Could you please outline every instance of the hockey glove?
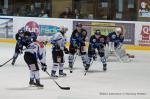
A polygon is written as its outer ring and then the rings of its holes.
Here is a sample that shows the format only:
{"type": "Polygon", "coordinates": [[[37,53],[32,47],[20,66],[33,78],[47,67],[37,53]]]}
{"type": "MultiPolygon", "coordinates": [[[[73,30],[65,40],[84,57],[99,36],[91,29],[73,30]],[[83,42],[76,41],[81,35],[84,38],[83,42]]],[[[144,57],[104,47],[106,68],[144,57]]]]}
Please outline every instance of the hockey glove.
{"type": "Polygon", "coordinates": [[[45,63],[41,63],[42,68],[41,68],[43,72],[44,70],[44,73],[47,69],[47,65],[45,63]]]}
{"type": "Polygon", "coordinates": [[[23,54],[23,49],[19,49],[19,54],[23,54]]]}
{"type": "Polygon", "coordinates": [[[65,54],[69,54],[69,50],[66,48],[64,48],[64,50],[65,54]]]}
{"type": "Polygon", "coordinates": [[[77,49],[78,47],[78,45],[77,44],[73,44],[73,48],[77,49]]]}

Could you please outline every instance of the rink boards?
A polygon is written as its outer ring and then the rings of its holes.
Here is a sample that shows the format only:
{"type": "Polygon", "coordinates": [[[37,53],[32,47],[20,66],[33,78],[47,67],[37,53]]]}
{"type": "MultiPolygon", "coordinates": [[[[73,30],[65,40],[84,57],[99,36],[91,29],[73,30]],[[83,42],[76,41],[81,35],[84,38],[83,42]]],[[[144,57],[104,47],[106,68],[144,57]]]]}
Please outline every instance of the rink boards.
{"type": "Polygon", "coordinates": [[[31,32],[35,32],[40,36],[44,36],[51,37],[56,33],[58,32],[60,26],[64,26],[68,28],[68,30],[66,34],[67,38],[67,41],[69,41],[72,32],[75,28],[76,24],[80,22],[81,23],[83,24],[83,28],[87,30],[88,34],[88,39],[92,35],[96,29],[100,29],[102,34],[105,35],[106,35],[111,32],[115,31],[116,26],[117,27],[121,28],[123,32],[125,37],[124,42],[124,47],[128,49],[139,50],[150,50],[150,22],[146,22],[130,21],[116,21],[98,20],[88,20],[70,19],[51,18],[47,18],[23,17],[16,17],[0,16],[0,42],[5,42],[14,43],[15,41],[15,35],[18,31],[20,29],[23,27],[27,30],[31,32]]]}

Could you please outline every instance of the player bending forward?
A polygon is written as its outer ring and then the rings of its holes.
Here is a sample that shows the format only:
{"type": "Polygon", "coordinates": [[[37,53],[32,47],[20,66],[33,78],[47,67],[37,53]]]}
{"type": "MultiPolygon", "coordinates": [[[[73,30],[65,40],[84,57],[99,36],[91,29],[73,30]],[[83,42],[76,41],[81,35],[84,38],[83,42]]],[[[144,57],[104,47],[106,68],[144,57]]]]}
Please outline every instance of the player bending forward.
{"type": "Polygon", "coordinates": [[[45,60],[46,56],[46,51],[44,46],[44,42],[40,39],[39,41],[35,42],[32,41],[30,37],[31,35],[32,34],[28,34],[27,33],[26,38],[30,39],[28,41],[27,49],[25,50],[24,59],[28,66],[30,71],[30,79],[29,84],[32,85],[36,86],[37,87],[43,87],[45,86],[41,84],[40,81],[39,69],[38,60],[41,65],[43,71],[46,71],[47,67],[46,62],[46,58],[45,60]]]}
{"type": "Polygon", "coordinates": [[[66,33],[68,29],[62,26],[61,28],[60,26],[60,32],[56,33],[51,40],[51,44],[53,45],[52,49],[52,53],[53,65],[51,72],[51,78],[53,79],[58,77],[56,74],[57,69],[59,66],[59,76],[65,76],[68,74],[64,73],[63,69],[64,71],[64,61],[65,63],[64,58],[64,51],[67,55],[69,53],[68,49],[65,47],[66,37],[65,38],[65,33],[66,33]]]}
{"type": "Polygon", "coordinates": [[[16,40],[15,53],[14,52],[12,63],[10,64],[14,65],[17,59],[19,54],[22,54],[23,48],[24,45],[25,47],[24,43],[25,45],[25,37],[24,36],[25,32],[28,32],[26,31],[25,31],[21,29],[18,31],[18,34],[17,32],[15,36],[16,40]]]}
{"type": "MultiPolygon", "coordinates": [[[[107,53],[106,51],[107,55],[110,51],[111,53],[114,52],[115,52],[116,56],[118,57],[120,61],[126,62],[130,61],[127,55],[126,54],[125,49],[122,47],[124,39],[124,36],[122,32],[121,28],[116,28],[116,31],[114,32],[109,33],[107,37],[108,43],[108,48],[109,46],[108,51],[107,53]]],[[[105,56],[108,57],[108,55],[105,56]]]]}
{"type": "Polygon", "coordinates": [[[93,34],[90,38],[88,50],[88,59],[87,64],[85,69],[87,72],[92,62],[92,59],[95,58],[96,50],[97,50],[99,55],[101,59],[102,65],[103,63],[103,70],[106,71],[107,69],[107,65],[105,55],[105,48],[104,50],[106,43],[106,36],[102,35],[101,34],[100,30],[96,30],[94,36],[93,34]]]}
{"type": "Polygon", "coordinates": [[[33,41],[35,41],[37,37],[35,33],[33,32],[31,33],[22,29],[21,28],[15,36],[17,43],[16,41],[15,52],[13,56],[13,60],[11,64],[14,65],[18,57],[18,55],[23,53],[23,47],[26,46],[26,39],[24,34],[29,34],[27,33],[31,34],[30,38],[31,37],[33,41]]]}

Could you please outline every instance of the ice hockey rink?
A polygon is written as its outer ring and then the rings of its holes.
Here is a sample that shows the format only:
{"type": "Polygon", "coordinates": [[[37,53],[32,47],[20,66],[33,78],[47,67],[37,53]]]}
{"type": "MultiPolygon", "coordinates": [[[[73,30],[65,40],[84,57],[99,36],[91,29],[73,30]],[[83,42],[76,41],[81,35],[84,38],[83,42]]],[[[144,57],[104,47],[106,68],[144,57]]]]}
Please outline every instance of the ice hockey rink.
{"type": "MultiPolygon", "coordinates": [[[[56,81],[62,86],[68,86],[72,88],[69,90],[61,90],[49,77],[45,72],[40,71],[41,81],[42,84],[44,84],[44,89],[42,89],[32,88],[28,87],[29,77],[29,71],[27,66],[24,61],[23,56],[21,54],[16,62],[15,66],[12,66],[10,62],[4,66],[0,68],[0,99],[150,99],[150,51],[145,51],[127,50],[127,52],[133,55],[135,55],[135,57],[131,62],[127,63],[121,63],[115,59],[115,58],[108,62],[108,69],[107,73],[102,71],[102,66],[101,62],[95,61],[94,62],[86,76],[84,76],[84,69],[82,65],[81,58],[79,57],[78,56],[75,62],[74,67],[75,68],[72,74],[69,73],[68,66],[68,56],[66,54],[65,72],[67,73],[67,77],[58,78],[56,81]]],[[[2,64],[11,58],[12,58],[14,51],[15,44],[13,43],[0,43],[0,64],[2,64]]],[[[52,64],[51,53],[51,48],[47,47],[47,58],[48,72],[50,73],[51,68],[52,64]]]]}

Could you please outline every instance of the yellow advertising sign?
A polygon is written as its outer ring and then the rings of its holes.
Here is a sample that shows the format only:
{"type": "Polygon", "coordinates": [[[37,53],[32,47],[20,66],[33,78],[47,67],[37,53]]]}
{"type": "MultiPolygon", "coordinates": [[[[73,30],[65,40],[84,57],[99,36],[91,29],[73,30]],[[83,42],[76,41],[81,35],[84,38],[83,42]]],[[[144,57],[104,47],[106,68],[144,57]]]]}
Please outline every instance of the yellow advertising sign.
{"type": "Polygon", "coordinates": [[[115,23],[99,22],[92,22],[91,25],[91,31],[93,35],[94,33],[94,31],[98,29],[100,30],[103,35],[109,35],[107,34],[114,31],[116,26],[115,27],[115,23]]]}

